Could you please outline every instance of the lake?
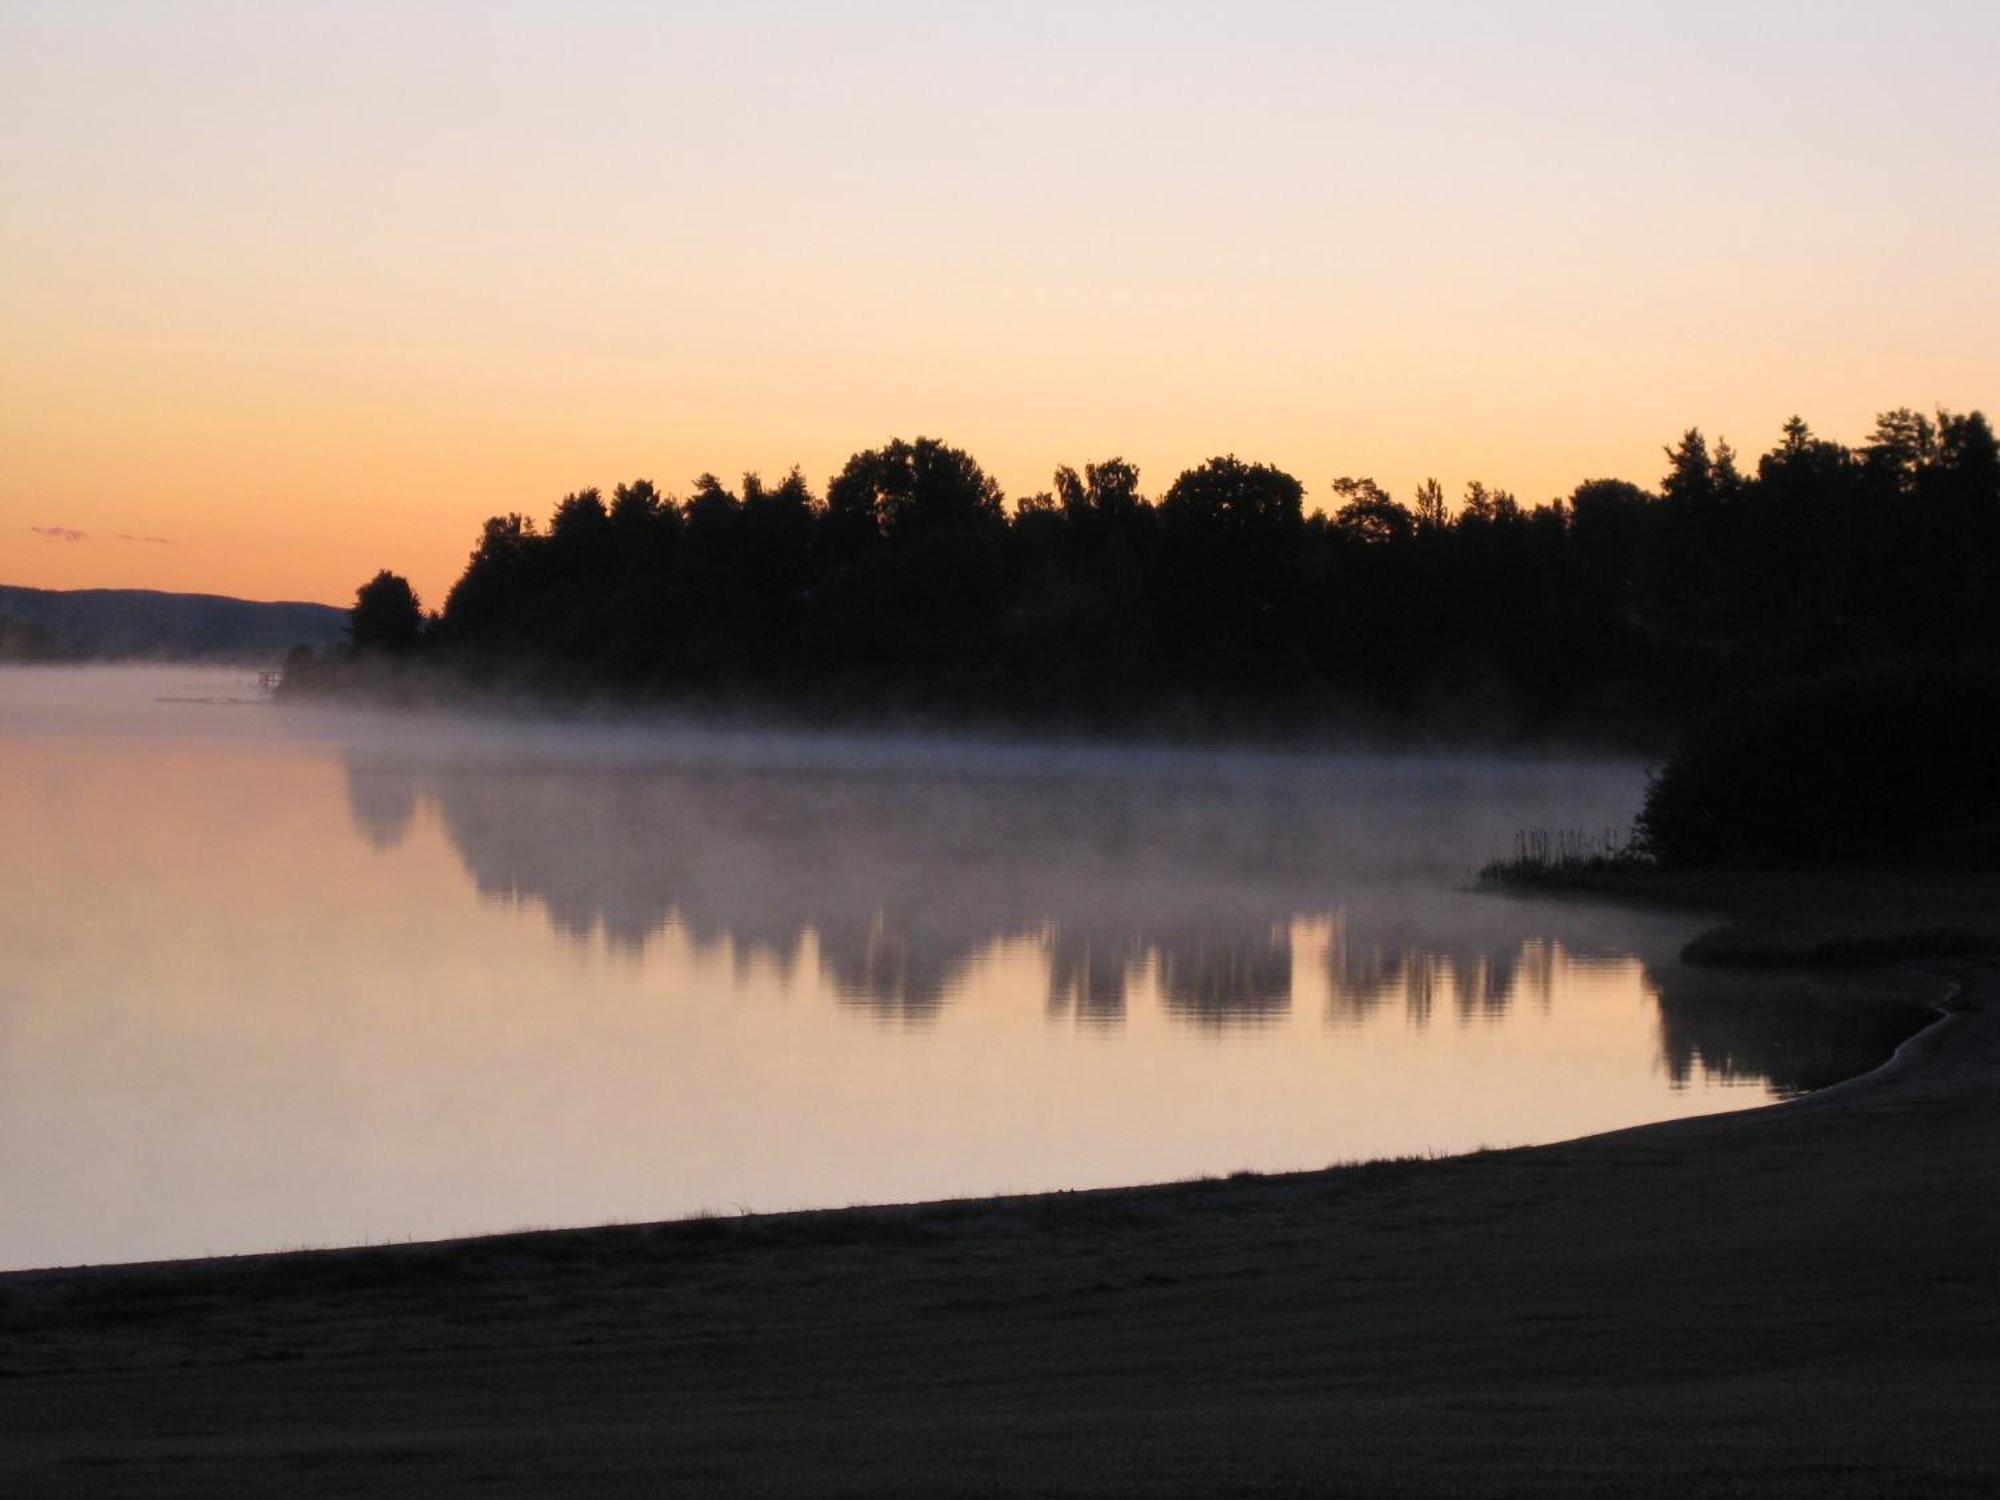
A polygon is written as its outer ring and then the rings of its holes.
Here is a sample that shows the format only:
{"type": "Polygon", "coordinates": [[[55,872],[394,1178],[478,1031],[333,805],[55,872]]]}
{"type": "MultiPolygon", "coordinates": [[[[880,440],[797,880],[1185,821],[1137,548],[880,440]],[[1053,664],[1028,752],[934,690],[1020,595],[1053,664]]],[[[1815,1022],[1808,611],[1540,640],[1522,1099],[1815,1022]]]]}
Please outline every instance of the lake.
{"type": "Polygon", "coordinates": [[[1830,987],[1881,981],[1699,975],[1674,960],[1699,920],[1472,891],[1471,872],[1528,827],[1622,828],[1641,800],[1644,766],[1612,758],[1222,752],[653,725],[589,726],[344,712],[264,704],[246,673],[150,667],[0,670],[0,1268],[158,1258],[670,1217],[1128,1183],[1539,1141],[1781,1098],[1872,1067],[1911,1026],[1909,1011],[1819,1004],[1830,987]]]}

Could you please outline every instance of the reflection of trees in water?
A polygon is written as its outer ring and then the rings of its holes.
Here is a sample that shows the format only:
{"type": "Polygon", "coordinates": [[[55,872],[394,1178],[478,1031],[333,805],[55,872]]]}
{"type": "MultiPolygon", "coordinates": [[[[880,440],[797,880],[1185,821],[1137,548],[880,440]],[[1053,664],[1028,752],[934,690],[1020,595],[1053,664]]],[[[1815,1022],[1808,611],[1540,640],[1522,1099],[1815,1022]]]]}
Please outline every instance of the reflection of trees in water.
{"type": "MultiPolygon", "coordinates": [[[[1172,843],[1147,847],[1175,877],[1159,894],[1192,909],[1162,913],[1155,932],[1140,932],[1154,889],[1130,879],[1136,819],[1143,839],[1145,802],[1052,783],[1029,789],[945,777],[926,780],[705,771],[698,773],[431,767],[403,774],[402,800],[428,797],[480,893],[491,899],[540,902],[558,933],[636,952],[672,923],[698,948],[795,964],[810,933],[820,966],[843,1001],[895,1021],[932,1019],[982,956],[1004,940],[1040,939],[1048,962],[1048,1012],[1098,1026],[1123,1020],[1134,975],[1152,969],[1171,1014],[1211,1027],[1279,1019],[1290,1009],[1291,955],[1288,934],[1273,928],[1268,897],[1256,901],[1257,920],[1204,912],[1199,891],[1189,898],[1187,872],[1197,867],[1230,881],[1228,841],[1203,837],[1219,857],[1199,867],[1172,843]],[[1106,891],[1142,913],[1127,921],[1101,911],[1106,891]],[[1093,919],[1057,927],[1054,918],[1082,907],[1093,919]]],[[[392,823],[380,813],[393,772],[350,762],[348,784],[356,825],[379,848],[406,832],[411,813],[392,823]]],[[[1213,805],[1179,826],[1206,835],[1213,805]]]]}
{"type": "Polygon", "coordinates": [[[1147,949],[1137,938],[1102,940],[1056,928],[1047,933],[1043,942],[1049,970],[1046,1011],[1051,1019],[1070,1018],[1085,1026],[1116,1026],[1126,1019],[1128,984],[1146,961],[1147,949]]]}
{"type": "Polygon", "coordinates": [[[375,850],[384,851],[402,843],[413,825],[418,802],[419,778],[409,766],[370,762],[349,756],[345,768],[350,811],[354,827],[375,850]]]}
{"type": "Polygon", "coordinates": [[[1923,1025],[1930,1012],[1915,1000],[1880,994],[1881,982],[1848,975],[1718,971],[1665,963],[1648,971],[1659,1002],[1661,1046],[1665,1065],[1675,1087],[1685,1087],[1699,1075],[1730,1083],[1765,1083],[1780,1096],[1803,1094],[1847,1078],[1888,1057],[1901,1041],[1923,1025]],[[1854,989],[1864,983],[1877,991],[1859,1004],[1854,989]]]}
{"type": "MultiPolygon", "coordinates": [[[[1459,1025],[1499,1019],[1518,1002],[1549,1006],[1558,964],[1630,960],[1630,927],[1607,941],[1590,912],[1361,884],[1344,893],[1338,857],[1315,869],[1313,851],[1342,852],[1339,815],[1258,789],[1132,783],[744,770],[397,766],[350,758],[347,789],[355,828],[378,850],[403,839],[426,798],[482,896],[541,904],[559,933],[635,953],[672,924],[698,949],[794,971],[810,947],[841,1002],[888,1021],[927,1023],[998,944],[1038,942],[1047,972],[1046,1014],[1091,1027],[1123,1024],[1133,988],[1151,978],[1170,1017],[1206,1029],[1276,1024],[1292,1013],[1295,916],[1344,907],[1324,925],[1329,1024],[1358,1026],[1397,1006],[1416,1027],[1448,1013],[1459,1025]]],[[[1647,966],[1658,996],[1664,1062],[1672,1078],[1770,1079],[1781,1092],[1810,1088],[1868,1065],[1910,1028],[1903,1012],[1791,1011],[1734,997],[1668,963],[1647,966]]]]}
{"type": "Polygon", "coordinates": [[[931,949],[905,929],[893,928],[884,915],[878,914],[863,933],[816,929],[822,967],[831,977],[842,1002],[873,1012],[882,1019],[917,1023],[934,1019],[976,956],[972,951],[931,949]]]}
{"type": "Polygon", "coordinates": [[[1242,1023],[1265,1024],[1284,1018],[1291,1006],[1292,952],[1289,932],[1275,928],[1260,941],[1204,941],[1196,937],[1154,944],[1162,998],[1168,1013],[1209,1028],[1242,1023]]]}
{"type": "Polygon", "coordinates": [[[1400,1003],[1409,1022],[1420,1027],[1429,1024],[1442,998],[1448,998],[1455,1017],[1460,1024],[1502,1018],[1523,989],[1546,1011],[1551,1003],[1559,946],[1537,937],[1510,944],[1426,944],[1408,933],[1357,937],[1346,920],[1338,922],[1328,946],[1329,1021],[1343,1025],[1361,1025],[1392,1004],[1400,1003]]]}

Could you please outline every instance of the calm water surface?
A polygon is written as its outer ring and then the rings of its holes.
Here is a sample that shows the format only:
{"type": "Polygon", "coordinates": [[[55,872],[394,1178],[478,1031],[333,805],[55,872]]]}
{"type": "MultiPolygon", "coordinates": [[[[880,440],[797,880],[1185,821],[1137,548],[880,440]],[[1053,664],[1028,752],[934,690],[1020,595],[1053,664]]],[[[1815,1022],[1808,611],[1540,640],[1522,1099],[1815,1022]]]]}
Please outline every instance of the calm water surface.
{"type": "Polygon", "coordinates": [[[1695,922],[1467,892],[1468,872],[1525,826],[1623,826],[1643,791],[1643,767],[1625,762],[1178,753],[655,728],[593,731],[275,709],[241,675],[159,668],[0,673],[0,1267],[162,1257],[673,1216],[1118,1183],[1558,1138],[1639,1121],[1739,1107],[1866,1069],[1909,1027],[1904,1012],[1755,1006],[1672,962],[1695,922]]]}

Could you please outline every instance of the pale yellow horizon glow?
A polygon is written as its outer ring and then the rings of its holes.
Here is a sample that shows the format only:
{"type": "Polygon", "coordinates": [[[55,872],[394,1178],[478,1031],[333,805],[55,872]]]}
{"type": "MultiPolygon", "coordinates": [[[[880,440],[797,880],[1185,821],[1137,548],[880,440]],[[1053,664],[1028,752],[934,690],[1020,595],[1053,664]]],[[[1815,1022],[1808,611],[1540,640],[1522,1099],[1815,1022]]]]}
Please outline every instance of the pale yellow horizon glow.
{"type": "Polygon", "coordinates": [[[488,514],[547,515],[564,491],[644,476],[682,493],[695,473],[804,470],[817,489],[853,450],[922,432],[968,448],[1015,497],[1046,487],[1053,467],[1125,455],[1157,495],[1180,470],[1226,450],[1282,465],[1322,501],[1334,475],[1370,474],[1400,496],[1433,474],[1455,495],[1473,477],[1537,503],[1602,474],[1655,483],[1663,446],[1692,424],[1754,456],[1792,413],[1850,442],[1887,406],[1993,407],[2000,389],[1992,73],[2000,22],[1987,6],[1771,5],[1752,19],[1698,3],[1612,16],[1565,5],[906,5],[281,7],[0,4],[0,582],[49,587],[140,586],[343,603],[376,567],[395,567],[439,603],[488,514]]]}

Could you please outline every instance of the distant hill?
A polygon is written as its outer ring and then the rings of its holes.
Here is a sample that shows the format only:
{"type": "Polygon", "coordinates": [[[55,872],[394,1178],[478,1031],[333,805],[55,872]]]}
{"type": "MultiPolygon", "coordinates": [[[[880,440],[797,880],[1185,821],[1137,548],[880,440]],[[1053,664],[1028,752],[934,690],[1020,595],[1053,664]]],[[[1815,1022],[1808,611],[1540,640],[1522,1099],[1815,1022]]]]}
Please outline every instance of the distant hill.
{"type": "Polygon", "coordinates": [[[327,605],[293,602],[257,602],[222,596],[114,589],[58,591],[0,585],[0,660],[74,661],[78,660],[161,659],[249,663],[276,661],[296,643],[321,648],[347,638],[347,611],[327,605]]]}

